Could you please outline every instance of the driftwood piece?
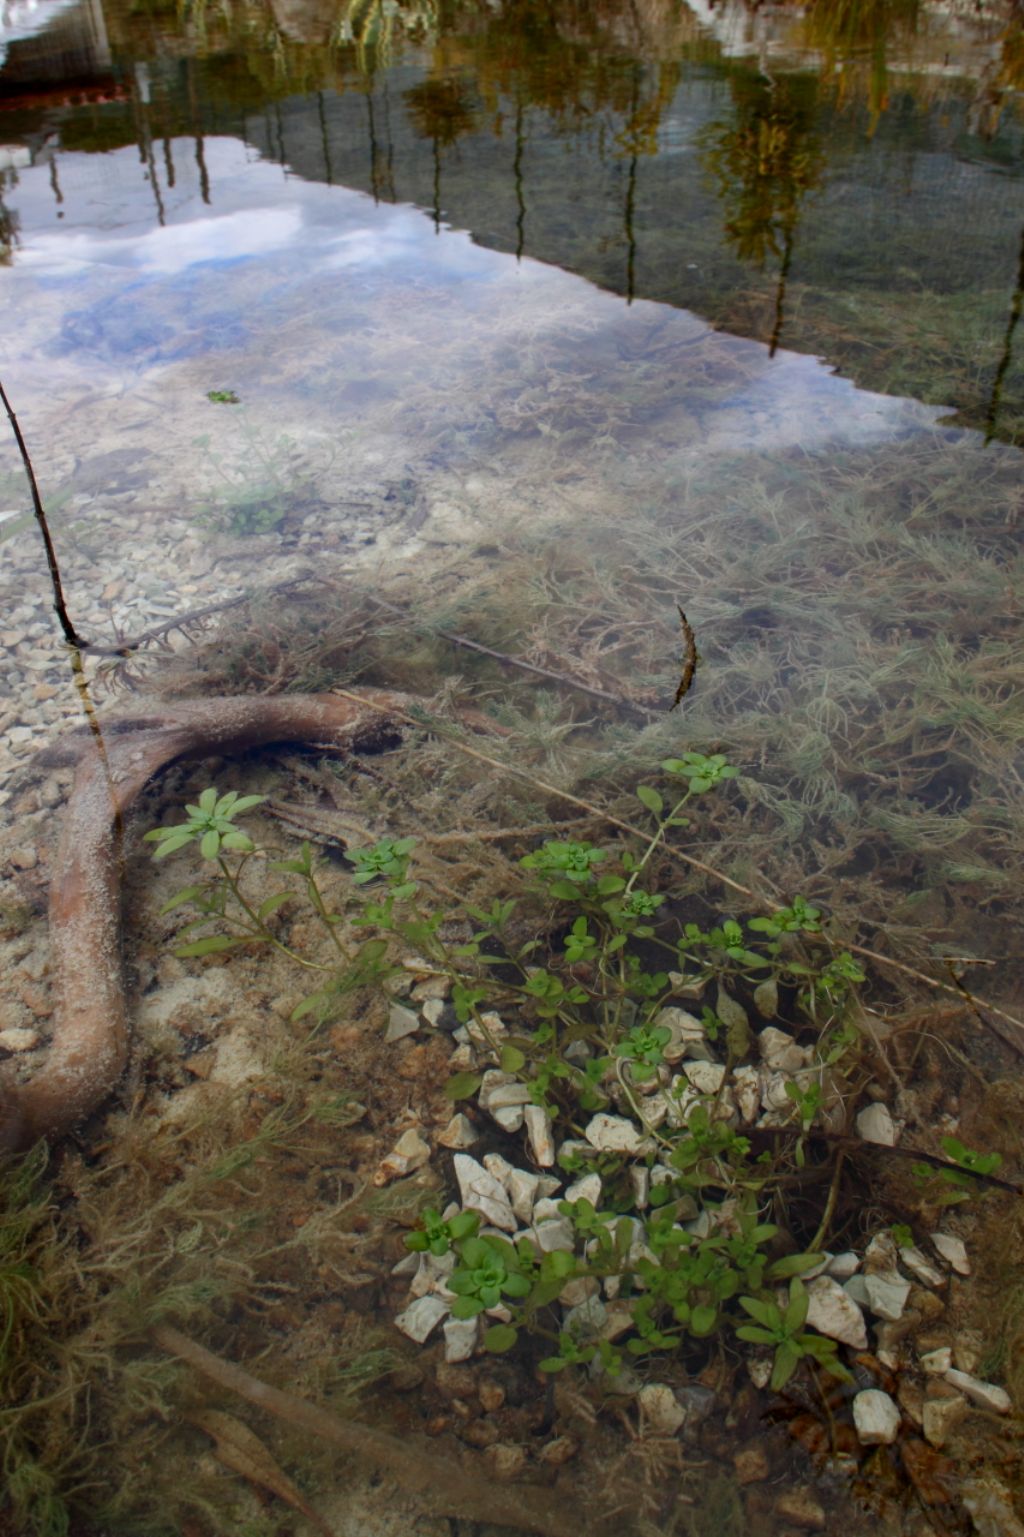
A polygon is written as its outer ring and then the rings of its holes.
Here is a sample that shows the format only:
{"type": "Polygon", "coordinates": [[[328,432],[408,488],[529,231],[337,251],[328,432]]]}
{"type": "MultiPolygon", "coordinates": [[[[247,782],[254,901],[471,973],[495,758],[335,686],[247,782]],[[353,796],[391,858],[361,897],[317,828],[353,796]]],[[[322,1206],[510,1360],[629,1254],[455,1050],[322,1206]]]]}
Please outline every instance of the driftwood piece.
{"type": "Polygon", "coordinates": [[[520,1484],[504,1486],[489,1472],[475,1473],[434,1448],[406,1435],[401,1437],[353,1420],[343,1420],[323,1407],[263,1382],[239,1366],[216,1355],[167,1323],[153,1326],[149,1335],[158,1347],[190,1365],[214,1383],[308,1435],[332,1445],[347,1458],[358,1458],[384,1471],[428,1510],[472,1521],[490,1522],[545,1537],[584,1537],[601,1529],[596,1514],[573,1504],[556,1491],[520,1484]]]}
{"type": "Polygon", "coordinates": [[[364,695],[246,696],[180,701],[144,715],[123,717],[79,738],[74,779],[65,814],[50,893],[49,918],[56,995],[53,1040],[45,1065],[27,1085],[0,1080],[0,1149],[24,1149],[40,1138],[63,1135],[94,1110],[112,1090],[126,1066],[130,1033],[122,973],[120,899],[125,814],[148,781],[173,761],[234,754],[273,742],[351,744],[383,735],[391,708],[408,702],[404,696],[369,691],[364,695]]]}

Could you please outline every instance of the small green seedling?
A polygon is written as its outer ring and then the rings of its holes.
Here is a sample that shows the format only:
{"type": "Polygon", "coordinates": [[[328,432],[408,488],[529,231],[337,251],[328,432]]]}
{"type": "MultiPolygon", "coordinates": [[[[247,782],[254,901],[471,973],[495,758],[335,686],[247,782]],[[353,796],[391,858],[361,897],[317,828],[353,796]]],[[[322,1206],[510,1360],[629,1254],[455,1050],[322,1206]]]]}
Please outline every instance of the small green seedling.
{"type": "Polygon", "coordinates": [[[804,1331],[810,1301],[807,1291],[800,1278],[794,1277],[790,1282],[788,1303],[783,1311],[774,1301],[745,1296],[739,1297],[739,1303],[756,1322],[736,1328],[737,1336],[749,1342],[774,1345],[775,1351],[770,1387],[776,1392],[790,1380],[803,1358],[811,1359],[842,1380],[850,1380],[850,1375],[836,1358],[836,1342],[826,1337],[804,1331]]]}
{"type": "Polygon", "coordinates": [[[220,797],[214,787],[202,791],[197,804],[185,805],[189,821],[175,826],[150,830],[144,836],[144,840],[157,843],[153,858],[162,859],[194,841],[199,841],[201,857],[210,860],[216,859],[222,848],[235,852],[252,852],[254,846],[250,837],[233,825],[234,818],[266,799],[260,795],[241,796],[233,790],[220,797]]]}
{"type": "Polygon", "coordinates": [[[236,392],[232,390],[215,389],[207,392],[207,399],[213,403],[234,405],[240,403],[239,397],[236,392]]]}

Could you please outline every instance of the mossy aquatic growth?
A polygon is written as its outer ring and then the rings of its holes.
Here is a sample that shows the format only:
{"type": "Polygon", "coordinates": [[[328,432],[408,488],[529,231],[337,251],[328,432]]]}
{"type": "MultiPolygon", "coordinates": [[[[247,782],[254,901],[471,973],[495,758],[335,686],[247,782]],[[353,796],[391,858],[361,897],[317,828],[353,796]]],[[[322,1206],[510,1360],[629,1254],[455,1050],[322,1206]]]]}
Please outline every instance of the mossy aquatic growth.
{"type": "MultiPolygon", "coordinates": [[[[262,1356],[273,1333],[266,1327],[312,1265],[345,1268],[372,1239],[354,1234],[360,1213],[346,1200],[297,1233],[293,1225],[297,1149],[325,1169],[359,1111],[310,1080],[303,1083],[293,1064],[288,1097],[278,1081],[257,1110],[247,1097],[223,1095],[169,1124],[145,1114],[123,1120],[100,1168],[71,1153],[49,1165],[45,1148],[0,1165],[0,1284],[3,1510],[20,1537],[64,1537],[75,1518],[138,1537],[171,1537],[191,1518],[215,1534],[264,1529],[258,1507],[241,1483],[221,1477],[197,1456],[204,1444],[186,1419],[208,1401],[203,1385],[148,1344],[149,1328],[165,1320],[187,1329],[229,1329],[237,1350],[244,1335],[262,1356]]],[[[354,1315],[327,1355],[318,1350],[304,1362],[262,1359],[260,1372],[345,1405],[393,1370],[397,1359],[380,1331],[354,1315]]],[[[318,1337],[315,1319],[293,1310],[290,1339],[318,1337]]]]}

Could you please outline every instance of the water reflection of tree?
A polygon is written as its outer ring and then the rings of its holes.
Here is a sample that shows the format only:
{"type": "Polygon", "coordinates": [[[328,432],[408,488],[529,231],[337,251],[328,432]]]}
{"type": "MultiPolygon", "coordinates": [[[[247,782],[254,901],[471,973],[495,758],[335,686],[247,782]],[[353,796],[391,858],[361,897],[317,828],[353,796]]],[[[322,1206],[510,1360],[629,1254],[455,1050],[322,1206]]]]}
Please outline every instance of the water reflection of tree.
{"type": "Polygon", "coordinates": [[[12,172],[9,183],[7,171],[0,171],[0,266],[10,265],[13,258],[13,251],[17,241],[18,217],[16,213],[5,206],[4,198],[9,186],[17,186],[17,178],[12,172]]]}
{"type": "Polygon", "coordinates": [[[442,149],[450,148],[459,138],[473,129],[476,122],[476,114],[465,85],[457,76],[440,76],[426,79],[406,92],[405,98],[410,118],[418,134],[432,142],[434,164],[433,217],[436,229],[440,229],[441,213],[441,185],[442,149]]]}
{"type": "Polygon", "coordinates": [[[805,37],[807,45],[822,54],[822,78],[834,83],[840,102],[865,90],[864,76],[866,72],[866,92],[873,128],[888,104],[888,59],[894,54],[902,56],[917,33],[921,15],[921,0],[812,0],[805,14],[805,37]]]}
{"type": "Polygon", "coordinates": [[[816,83],[812,78],[795,76],[772,79],[762,75],[736,75],[730,83],[735,107],[733,120],[713,124],[701,135],[705,164],[715,180],[726,212],[724,235],[741,261],[763,269],[770,258],[780,262],[771,345],[773,353],[780,339],[786,288],[804,199],[819,183],[825,161],[816,127],[816,83]]]}

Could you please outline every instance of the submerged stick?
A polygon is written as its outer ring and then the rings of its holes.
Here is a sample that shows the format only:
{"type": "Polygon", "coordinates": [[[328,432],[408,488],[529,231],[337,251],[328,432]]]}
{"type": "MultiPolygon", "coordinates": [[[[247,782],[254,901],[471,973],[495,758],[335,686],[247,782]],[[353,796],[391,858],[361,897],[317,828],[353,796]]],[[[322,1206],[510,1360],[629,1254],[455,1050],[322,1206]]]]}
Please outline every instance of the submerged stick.
{"type": "Polygon", "coordinates": [[[550,1491],[519,1485],[505,1489],[489,1475],[474,1475],[452,1459],[419,1448],[407,1437],[400,1438],[358,1422],[342,1419],[327,1410],[293,1394],[277,1389],[206,1349],[170,1325],[158,1324],[149,1332],[157,1347],[187,1363],[213,1382],[281,1420],[351,1456],[361,1457],[387,1472],[404,1490],[421,1498],[431,1511],[474,1521],[485,1521],[539,1534],[543,1537],[577,1537],[584,1530],[578,1509],[570,1511],[550,1491]]]}
{"type": "Polygon", "coordinates": [[[52,1045],[43,1069],[26,1085],[0,1081],[0,1149],[26,1148],[39,1138],[63,1135],[98,1106],[115,1085],[127,1062],[129,1029],[121,961],[120,888],[123,856],[121,831],[125,814],[148,781],[172,761],[235,753],[274,742],[352,742],[361,733],[366,736],[406,697],[382,693],[340,699],[329,695],[247,696],[185,701],[162,707],[158,715],[128,716],[104,723],[101,740],[85,739],[77,755],[75,777],[65,813],[50,895],[49,921],[57,997],[52,1045]]]}
{"type": "Polygon", "coordinates": [[[700,659],[693,630],[681,606],[677,604],[684,647],[684,661],[681,675],[670,711],[676,708],[691,688],[700,659]]]}

